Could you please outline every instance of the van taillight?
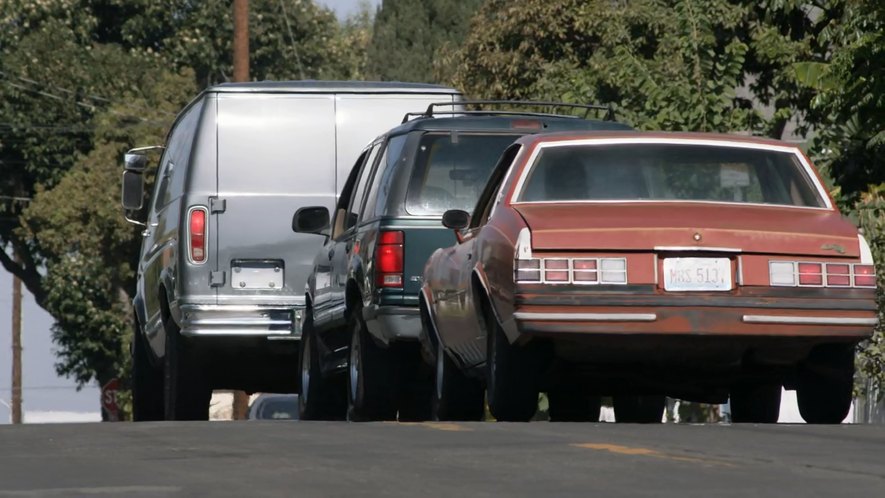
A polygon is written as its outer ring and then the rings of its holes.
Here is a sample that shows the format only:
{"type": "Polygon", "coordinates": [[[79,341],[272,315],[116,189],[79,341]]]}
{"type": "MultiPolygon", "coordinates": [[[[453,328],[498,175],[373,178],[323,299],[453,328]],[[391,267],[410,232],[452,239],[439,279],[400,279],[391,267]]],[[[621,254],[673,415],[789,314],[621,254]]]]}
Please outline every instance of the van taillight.
{"type": "Polygon", "coordinates": [[[376,268],[376,284],[379,287],[390,288],[403,288],[403,269],[404,235],[402,231],[381,231],[379,235],[375,258],[376,268]]]}
{"type": "Polygon", "coordinates": [[[189,240],[190,244],[189,251],[191,261],[195,263],[200,263],[205,262],[206,256],[206,237],[207,229],[206,221],[207,213],[205,208],[196,208],[191,210],[189,224],[190,235],[189,240]]]}

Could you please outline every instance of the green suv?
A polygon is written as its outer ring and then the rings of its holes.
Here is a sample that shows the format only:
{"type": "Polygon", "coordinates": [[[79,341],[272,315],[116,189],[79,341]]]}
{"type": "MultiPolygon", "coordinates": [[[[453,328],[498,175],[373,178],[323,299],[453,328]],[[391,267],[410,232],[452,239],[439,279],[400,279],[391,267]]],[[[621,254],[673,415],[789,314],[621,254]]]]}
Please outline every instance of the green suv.
{"type": "Polygon", "coordinates": [[[436,249],[453,245],[455,234],[441,224],[442,213],[451,209],[472,210],[502,152],[516,139],[527,134],[583,130],[630,130],[629,126],[614,121],[610,107],[524,102],[475,101],[430,105],[425,112],[406,115],[403,123],[372,142],[359,156],[343,188],[333,214],[323,207],[302,208],[294,215],[293,231],[325,236],[325,243],[315,258],[306,287],[306,306],[302,326],[300,417],[304,419],[332,419],[346,417],[351,420],[423,420],[430,416],[432,377],[426,361],[433,353],[419,342],[420,331],[419,296],[425,262],[436,249]],[[584,118],[538,111],[558,108],[585,111],[584,118]],[[585,119],[591,111],[604,111],[605,120],[585,119]],[[513,110],[488,109],[504,105],[513,110]],[[439,111],[444,105],[452,110],[439,111]]]}

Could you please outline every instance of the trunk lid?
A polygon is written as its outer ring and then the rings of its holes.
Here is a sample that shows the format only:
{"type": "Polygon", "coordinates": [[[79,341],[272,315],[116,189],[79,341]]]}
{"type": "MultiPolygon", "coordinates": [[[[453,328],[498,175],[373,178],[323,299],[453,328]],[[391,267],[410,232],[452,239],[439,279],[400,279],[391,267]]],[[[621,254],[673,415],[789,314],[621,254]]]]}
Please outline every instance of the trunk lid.
{"type": "Polygon", "coordinates": [[[859,246],[856,227],[835,211],[819,209],[802,209],[772,206],[695,203],[650,203],[596,203],[518,204],[513,206],[524,218],[532,233],[532,248],[537,250],[584,251],[650,251],[663,248],[697,248],[701,247],[733,249],[745,253],[754,253],[859,258],[859,246]]]}

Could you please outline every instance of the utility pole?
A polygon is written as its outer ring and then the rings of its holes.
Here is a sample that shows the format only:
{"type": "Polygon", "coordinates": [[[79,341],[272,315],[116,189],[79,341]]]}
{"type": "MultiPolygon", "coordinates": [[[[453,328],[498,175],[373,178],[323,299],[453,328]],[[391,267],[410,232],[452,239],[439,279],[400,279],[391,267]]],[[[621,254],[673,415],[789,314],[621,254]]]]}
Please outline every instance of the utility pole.
{"type": "MultiPolygon", "coordinates": [[[[21,299],[22,283],[18,276],[13,275],[12,308],[12,403],[11,407],[13,424],[22,424],[22,374],[21,355],[22,351],[21,340],[21,299]]],[[[16,262],[19,262],[17,255],[14,254],[16,262]]]]}
{"type": "MultiPolygon", "coordinates": [[[[249,82],[249,9],[248,0],[233,0],[234,39],[233,44],[233,78],[235,82],[249,82]]],[[[249,396],[244,391],[234,391],[233,410],[233,420],[245,420],[247,416],[249,396]]]]}

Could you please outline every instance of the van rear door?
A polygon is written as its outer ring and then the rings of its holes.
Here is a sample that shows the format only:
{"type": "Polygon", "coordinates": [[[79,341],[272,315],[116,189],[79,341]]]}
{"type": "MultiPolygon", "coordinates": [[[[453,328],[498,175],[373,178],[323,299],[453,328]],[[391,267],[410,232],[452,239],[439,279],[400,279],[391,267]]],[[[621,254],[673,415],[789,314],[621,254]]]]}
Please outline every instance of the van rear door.
{"type": "Polygon", "coordinates": [[[313,259],[323,242],[320,236],[294,233],[291,228],[292,218],[297,208],[305,206],[324,206],[332,210],[336,196],[335,173],[335,98],[328,94],[278,94],[233,93],[218,95],[218,198],[211,209],[215,225],[214,261],[218,272],[224,272],[225,282],[218,294],[218,304],[244,304],[285,305],[302,304],[306,280],[312,268],[313,259]]]}

